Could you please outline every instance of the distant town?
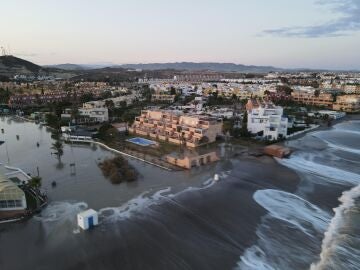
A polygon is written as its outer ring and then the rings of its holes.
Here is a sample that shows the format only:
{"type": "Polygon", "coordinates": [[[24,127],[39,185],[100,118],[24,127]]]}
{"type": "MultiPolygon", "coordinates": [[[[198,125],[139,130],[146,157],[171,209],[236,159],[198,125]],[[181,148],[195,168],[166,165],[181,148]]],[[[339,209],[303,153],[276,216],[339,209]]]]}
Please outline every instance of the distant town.
{"type": "MultiPolygon", "coordinates": [[[[181,170],[204,165],[219,160],[216,146],[217,142],[230,142],[234,144],[257,145],[263,147],[304,133],[322,126],[327,127],[347,114],[360,113],[360,73],[346,72],[288,72],[244,73],[205,71],[190,71],[162,70],[158,71],[109,69],[82,71],[69,78],[59,78],[50,74],[16,73],[9,77],[2,77],[0,84],[1,115],[12,115],[22,119],[51,127],[55,141],[52,148],[60,161],[64,142],[81,143],[96,143],[114,152],[129,156],[158,167],[168,170],[181,170]],[[150,78],[149,74],[160,76],[150,78]]],[[[264,152],[277,157],[282,157],[289,154],[288,150],[276,147],[264,152]]],[[[125,162],[115,161],[128,169],[128,179],[135,180],[137,175],[125,162]]],[[[117,165],[108,160],[102,168],[104,175],[109,175],[106,168],[117,165]]],[[[26,208],[25,194],[17,190],[21,197],[20,210],[26,208]]],[[[113,181],[122,182],[121,177],[112,177],[113,181]]],[[[33,193],[41,195],[35,188],[33,193]]]]}
{"type": "Polygon", "coordinates": [[[225,136],[236,137],[250,137],[264,141],[284,139],[293,134],[319,123],[319,119],[325,120],[330,124],[331,120],[342,117],[347,113],[356,113],[360,111],[360,73],[346,72],[277,72],[246,74],[203,71],[159,72],[161,78],[149,77],[146,71],[135,69],[130,77],[114,78],[104,73],[103,78],[94,75],[94,71],[88,76],[81,74],[69,79],[56,78],[50,75],[38,74],[15,74],[10,78],[0,81],[0,101],[3,114],[11,112],[29,119],[54,126],[86,126],[112,124],[127,132],[161,141],[193,147],[214,142],[216,138],[225,136]],[[165,119],[176,119],[162,124],[158,121],[165,119]]]}

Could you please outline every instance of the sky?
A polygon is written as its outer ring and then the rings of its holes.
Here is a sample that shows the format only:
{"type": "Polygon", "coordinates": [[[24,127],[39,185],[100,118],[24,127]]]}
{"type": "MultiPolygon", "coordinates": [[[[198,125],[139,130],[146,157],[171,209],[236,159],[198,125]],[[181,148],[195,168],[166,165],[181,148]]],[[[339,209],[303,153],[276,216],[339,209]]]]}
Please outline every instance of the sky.
{"type": "Polygon", "coordinates": [[[195,62],[228,62],[250,65],[270,65],[278,67],[293,68],[360,69],[360,0],[177,0],[44,0],[2,0],[0,7],[0,45],[10,49],[11,54],[42,65],[66,63],[87,64],[111,63],[113,64],[190,61],[195,62]]]}

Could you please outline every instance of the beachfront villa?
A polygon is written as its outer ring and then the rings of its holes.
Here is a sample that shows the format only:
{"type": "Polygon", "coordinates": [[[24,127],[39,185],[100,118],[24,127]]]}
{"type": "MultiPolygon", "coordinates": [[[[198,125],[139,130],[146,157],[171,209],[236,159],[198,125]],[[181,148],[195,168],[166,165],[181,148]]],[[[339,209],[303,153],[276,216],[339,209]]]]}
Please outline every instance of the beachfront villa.
{"type": "Polygon", "coordinates": [[[222,121],[215,118],[204,116],[186,114],[163,110],[143,110],[140,116],[136,117],[133,125],[129,129],[130,133],[144,136],[148,136],[154,139],[164,141],[175,144],[182,144],[192,148],[209,143],[214,142],[218,136],[222,135],[222,121]]]}
{"type": "Polygon", "coordinates": [[[251,99],[247,101],[246,107],[248,115],[247,128],[250,133],[259,135],[269,140],[275,140],[281,137],[285,138],[287,134],[288,123],[288,119],[283,116],[283,108],[279,106],[275,106],[272,102],[254,99],[251,99]]]}

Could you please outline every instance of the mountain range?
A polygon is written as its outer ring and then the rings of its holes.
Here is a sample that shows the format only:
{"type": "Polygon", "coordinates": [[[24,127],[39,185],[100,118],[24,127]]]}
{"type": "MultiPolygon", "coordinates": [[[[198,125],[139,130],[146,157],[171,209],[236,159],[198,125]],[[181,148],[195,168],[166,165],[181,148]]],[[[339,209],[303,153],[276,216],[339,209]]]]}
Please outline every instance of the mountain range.
{"type": "Polygon", "coordinates": [[[113,65],[109,64],[103,65],[90,65],[68,64],[51,65],[46,67],[57,68],[67,70],[82,70],[107,67],[116,68],[132,69],[134,70],[138,69],[145,70],[164,70],[166,69],[188,71],[203,71],[226,72],[256,73],[263,73],[271,71],[284,71],[284,69],[278,68],[271,66],[262,66],[246,65],[230,63],[203,62],[199,63],[191,62],[175,62],[173,63],[161,63],[131,64],[113,65]]]}
{"type": "Polygon", "coordinates": [[[150,72],[154,71],[165,72],[170,71],[174,72],[179,71],[183,72],[190,71],[203,71],[229,73],[260,73],[277,72],[320,71],[325,71],[327,70],[304,69],[286,69],[270,66],[264,66],[246,65],[230,63],[202,62],[201,63],[191,62],[158,63],[136,64],[128,64],[116,65],[109,63],[89,65],[75,64],[68,63],[64,64],[41,66],[26,60],[10,55],[5,56],[0,56],[0,78],[12,78],[15,74],[36,75],[51,75],[62,78],[68,78],[80,75],[85,75],[90,72],[92,76],[96,73],[98,74],[111,73],[125,73],[132,70],[141,70],[144,72],[150,72]]]}

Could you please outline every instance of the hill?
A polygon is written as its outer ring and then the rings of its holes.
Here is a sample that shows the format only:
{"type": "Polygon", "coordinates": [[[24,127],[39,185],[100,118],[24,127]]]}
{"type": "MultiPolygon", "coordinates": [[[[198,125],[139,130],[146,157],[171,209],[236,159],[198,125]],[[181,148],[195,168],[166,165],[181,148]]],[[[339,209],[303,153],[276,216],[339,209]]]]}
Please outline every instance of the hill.
{"type": "Polygon", "coordinates": [[[138,64],[131,64],[119,65],[118,67],[129,69],[157,70],[168,69],[178,70],[201,71],[231,72],[252,73],[263,73],[273,71],[283,71],[283,69],[270,66],[262,66],[246,65],[230,63],[226,63],[204,62],[200,63],[190,62],[176,62],[174,63],[160,63],[138,64]]]}
{"type": "Polygon", "coordinates": [[[68,78],[74,76],[74,71],[67,71],[60,69],[47,67],[43,67],[35,64],[31,62],[11,55],[6,55],[4,56],[0,56],[0,79],[5,80],[11,78],[18,74],[25,75],[51,75],[55,77],[68,78]]]}
{"type": "Polygon", "coordinates": [[[138,69],[150,71],[159,70],[166,70],[189,71],[202,71],[225,72],[255,73],[264,73],[272,71],[284,71],[285,69],[273,67],[274,66],[262,66],[246,65],[230,63],[203,62],[198,63],[192,62],[176,62],[172,63],[161,63],[133,64],[111,65],[102,65],[94,66],[78,64],[63,64],[47,66],[48,67],[57,68],[65,70],[88,70],[92,69],[97,70],[105,68],[118,68],[134,70],[138,69]]]}
{"type": "Polygon", "coordinates": [[[43,67],[49,68],[53,68],[65,70],[85,70],[86,68],[84,66],[75,64],[68,63],[64,64],[50,65],[48,65],[43,67]]]}
{"type": "Polygon", "coordinates": [[[6,56],[0,56],[0,74],[3,75],[7,76],[15,74],[34,74],[39,73],[42,69],[42,67],[33,63],[17,57],[9,55],[4,55],[6,56]]]}

